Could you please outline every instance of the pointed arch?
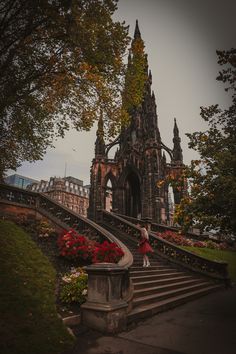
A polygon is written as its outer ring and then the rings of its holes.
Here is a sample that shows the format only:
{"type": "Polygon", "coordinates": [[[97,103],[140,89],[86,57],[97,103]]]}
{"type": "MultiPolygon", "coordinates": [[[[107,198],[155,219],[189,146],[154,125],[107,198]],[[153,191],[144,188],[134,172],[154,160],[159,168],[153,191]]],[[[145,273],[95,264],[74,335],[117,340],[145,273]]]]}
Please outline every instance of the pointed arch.
{"type": "Polygon", "coordinates": [[[141,202],[142,198],[141,193],[141,179],[140,172],[133,166],[128,166],[123,172],[119,180],[119,184],[123,191],[123,214],[131,216],[137,218],[141,218],[141,211],[142,207],[141,202]]]}
{"type": "Polygon", "coordinates": [[[109,172],[105,175],[104,180],[104,188],[107,184],[109,179],[111,181],[112,187],[113,189],[117,187],[117,180],[113,173],[111,172],[113,171],[107,171],[109,172]]]}
{"type": "Polygon", "coordinates": [[[118,182],[118,186],[120,186],[122,188],[124,185],[125,179],[128,177],[126,176],[132,172],[136,174],[139,180],[140,186],[141,184],[142,179],[141,176],[140,171],[133,165],[129,165],[127,166],[126,166],[119,178],[118,182]]]}
{"type": "Polygon", "coordinates": [[[114,191],[116,188],[117,183],[116,180],[115,176],[113,175],[111,171],[109,171],[106,175],[104,179],[104,204],[105,210],[110,211],[112,211],[114,208],[114,191]]]}

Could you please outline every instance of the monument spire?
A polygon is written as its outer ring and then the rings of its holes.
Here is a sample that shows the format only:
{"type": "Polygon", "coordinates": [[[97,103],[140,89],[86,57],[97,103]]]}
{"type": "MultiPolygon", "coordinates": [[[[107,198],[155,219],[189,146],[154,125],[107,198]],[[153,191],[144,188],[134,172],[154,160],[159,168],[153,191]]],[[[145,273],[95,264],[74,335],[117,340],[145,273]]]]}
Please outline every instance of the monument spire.
{"type": "Polygon", "coordinates": [[[138,20],[136,20],[136,23],[134,35],[134,39],[141,38],[141,34],[139,29],[138,20]]]}
{"type": "Polygon", "coordinates": [[[181,145],[181,140],[179,136],[179,130],[177,125],[176,118],[174,118],[174,127],[173,131],[174,135],[173,140],[174,145],[173,150],[173,161],[178,161],[183,162],[183,157],[181,145]]]}
{"type": "Polygon", "coordinates": [[[101,111],[100,116],[98,122],[98,128],[96,134],[97,136],[95,144],[95,157],[104,157],[105,155],[105,146],[104,137],[103,120],[102,113],[101,111]]]}

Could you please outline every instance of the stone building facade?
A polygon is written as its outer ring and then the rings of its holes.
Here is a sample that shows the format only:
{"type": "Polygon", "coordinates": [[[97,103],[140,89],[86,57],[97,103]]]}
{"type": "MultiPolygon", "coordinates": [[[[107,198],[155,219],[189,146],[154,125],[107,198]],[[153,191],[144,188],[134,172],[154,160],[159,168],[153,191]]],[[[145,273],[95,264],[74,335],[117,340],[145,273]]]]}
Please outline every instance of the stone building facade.
{"type": "Polygon", "coordinates": [[[46,194],[59,203],[64,205],[73,211],[83,216],[87,217],[87,211],[89,204],[89,186],[83,186],[83,181],[73,177],[69,177],[59,178],[55,177],[51,177],[49,181],[42,180],[38,183],[34,183],[29,186],[28,185],[28,189],[33,191],[45,193],[46,194]]]}
{"type": "MultiPolygon", "coordinates": [[[[99,210],[106,209],[107,201],[107,196],[109,196],[113,211],[122,214],[149,220],[160,223],[170,224],[171,212],[173,215],[173,210],[169,211],[169,196],[168,192],[169,186],[166,177],[169,175],[176,176],[180,174],[183,168],[183,158],[178,128],[175,118],[173,133],[173,149],[169,148],[162,143],[160,132],[158,126],[158,119],[156,108],[155,96],[151,89],[152,81],[152,76],[147,64],[147,79],[145,85],[143,96],[143,101],[141,106],[133,110],[131,114],[132,118],[128,127],[123,128],[118,138],[112,143],[106,145],[103,138],[103,122],[101,117],[98,123],[97,137],[95,144],[95,156],[92,162],[90,178],[90,197],[88,214],[91,219],[98,220],[99,210]],[[117,151],[112,159],[108,157],[109,150],[117,144],[117,151]],[[169,162],[167,162],[165,153],[169,154],[169,162]]],[[[182,192],[173,187],[174,202],[179,203],[182,192]]],[[[142,39],[137,22],[136,24],[133,42],[142,39]]]]}

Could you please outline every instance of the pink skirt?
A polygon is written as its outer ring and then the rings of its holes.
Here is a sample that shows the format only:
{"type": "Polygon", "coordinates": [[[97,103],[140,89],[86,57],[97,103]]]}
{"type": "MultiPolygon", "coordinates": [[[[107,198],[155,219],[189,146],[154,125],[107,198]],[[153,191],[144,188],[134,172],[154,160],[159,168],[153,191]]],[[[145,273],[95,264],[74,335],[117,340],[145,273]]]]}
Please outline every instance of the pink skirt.
{"type": "Polygon", "coordinates": [[[154,252],[148,241],[149,240],[146,240],[139,246],[138,251],[139,253],[144,254],[152,252],[154,252]]]}

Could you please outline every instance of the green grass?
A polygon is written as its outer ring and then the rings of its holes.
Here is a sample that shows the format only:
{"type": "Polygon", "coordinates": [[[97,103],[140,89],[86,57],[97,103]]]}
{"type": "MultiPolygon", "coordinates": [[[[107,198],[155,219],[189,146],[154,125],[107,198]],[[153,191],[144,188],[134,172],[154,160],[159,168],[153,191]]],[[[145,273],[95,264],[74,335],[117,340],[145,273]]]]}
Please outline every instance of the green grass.
{"type": "Polygon", "coordinates": [[[206,248],[188,247],[181,247],[196,254],[208,259],[218,261],[223,261],[228,263],[228,269],[229,275],[232,281],[236,283],[236,252],[234,251],[218,250],[206,248]]]}
{"type": "Polygon", "coordinates": [[[5,354],[55,354],[60,353],[67,349],[73,343],[73,339],[69,334],[62,322],[57,315],[55,303],[55,279],[56,275],[52,266],[36,245],[26,233],[12,222],[0,221],[0,311],[1,315],[0,320],[0,324],[1,352],[5,354]]]}

